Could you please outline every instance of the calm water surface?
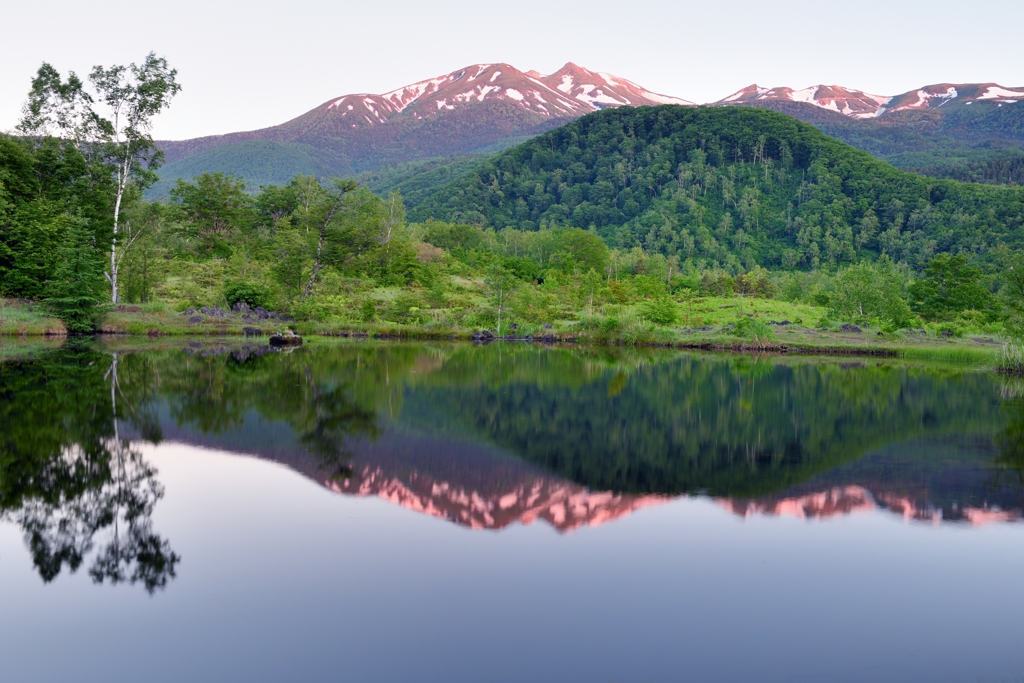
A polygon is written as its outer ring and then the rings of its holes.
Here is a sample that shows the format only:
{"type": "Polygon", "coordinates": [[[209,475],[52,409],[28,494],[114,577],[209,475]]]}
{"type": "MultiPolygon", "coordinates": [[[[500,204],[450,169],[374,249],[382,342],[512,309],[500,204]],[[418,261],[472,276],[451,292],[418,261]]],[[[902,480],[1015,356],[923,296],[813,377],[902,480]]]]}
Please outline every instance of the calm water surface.
{"type": "Polygon", "coordinates": [[[1024,404],[1022,387],[970,369],[869,360],[781,359],[493,345],[314,344],[286,354],[228,341],[156,344],[124,342],[0,352],[0,681],[1015,681],[1024,679],[1024,404]]]}

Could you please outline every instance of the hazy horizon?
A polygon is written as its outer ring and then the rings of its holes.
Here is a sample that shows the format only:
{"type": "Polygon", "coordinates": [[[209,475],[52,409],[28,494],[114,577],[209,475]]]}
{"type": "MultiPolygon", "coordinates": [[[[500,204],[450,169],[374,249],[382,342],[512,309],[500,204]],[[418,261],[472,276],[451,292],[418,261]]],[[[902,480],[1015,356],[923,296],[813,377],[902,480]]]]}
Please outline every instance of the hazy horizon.
{"type": "MultiPolygon", "coordinates": [[[[552,73],[568,61],[635,81],[649,90],[698,102],[716,101],[754,82],[766,87],[835,84],[892,96],[930,83],[995,82],[1011,87],[1024,85],[1024,65],[1014,36],[1000,37],[1000,27],[1024,26],[1024,4],[983,0],[968,7],[952,2],[867,2],[844,6],[789,0],[770,6],[753,2],[668,4],[644,0],[632,3],[627,14],[610,1],[557,5],[528,0],[512,10],[482,7],[464,0],[426,4],[405,2],[329,3],[317,0],[287,4],[264,2],[211,4],[184,0],[173,13],[112,0],[100,0],[89,5],[56,2],[41,33],[21,31],[0,46],[5,67],[0,75],[0,130],[10,130],[17,121],[31,79],[42,62],[85,76],[93,65],[138,62],[152,49],[178,69],[183,91],[156,123],[155,138],[179,139],[261,128],[284,122],[332,98],[349,93],[381,93],[475,63],[507,62],[520,69],[552,73]]],[[[27,5],[6,9],[11,26],[39,26],[38,9],[27,5]]]]}

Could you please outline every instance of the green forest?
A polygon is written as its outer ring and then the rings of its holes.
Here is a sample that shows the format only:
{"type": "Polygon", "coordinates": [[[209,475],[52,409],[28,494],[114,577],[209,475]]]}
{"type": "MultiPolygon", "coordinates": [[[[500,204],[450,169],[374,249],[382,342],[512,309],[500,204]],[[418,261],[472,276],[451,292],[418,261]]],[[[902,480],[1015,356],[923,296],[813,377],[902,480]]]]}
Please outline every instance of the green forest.
{"type": "Polygon", "coordinates": [[[1024,282],[1019,255],[1024,237],[1024,188],[931,178],[899,170],[786,115],[760,109],[663,106],[602,110],[489,157],[444,159],[396,166],[356,178],[328,179],[305,174],[254,190],[239,178],[214,172],[177,180],[162,199],[146,199],[162,159],[147,130],[180,87],[167,63],[151,54],[142,65],[94,70],[87,83],[44,66],[36,76],[19,134],[0,136],[0,326],[6,333],[264,334],[286,324],[301,333],[347,333],[466,337],[483,329],[504,336],[641,343],[865,344],[866,337],[828,335],[873,333],[872,343],[943,341],[981,335],[991,344],[1024,331],[1024,282]],[[102,102],[132,114],[112,120],[102,117],[102,102]]]}
{"type": "Polygon", "coordinates": [[[785,115],[760,109],[665,107],[601,111],[541,136],[493,158],[417,207],[413,216],[451,219],[498,228],[513,226],[525,229],[562,225],[592,228],[611,245],[673,255],[697,267],[722,267],[732,271],[760,266],[776,269],[819,269],[887,255],[919,272],[936,253],[968,253],[989,259],[1002,247],[1017,249],[1024,238],[1024,189],[991,187],[930,179],[900,171],[785,115]]]}

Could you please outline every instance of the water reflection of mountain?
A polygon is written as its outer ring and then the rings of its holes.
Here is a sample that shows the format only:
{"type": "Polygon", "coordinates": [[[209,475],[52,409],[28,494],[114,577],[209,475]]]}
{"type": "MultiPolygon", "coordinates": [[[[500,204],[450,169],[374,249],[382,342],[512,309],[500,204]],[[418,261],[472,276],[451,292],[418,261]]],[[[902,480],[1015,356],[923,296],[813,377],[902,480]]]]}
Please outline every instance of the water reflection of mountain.
{"type": "MultiPolygon", "coordinates": [[[[555,476],[485,444],[389,430],[375,442],[362,442],[353,447],[352,475],[346,478],[331,478],[322,471],[315,457],[298,448],[286,446],[287,430],[265,426],[212,437],[170,427],[166,434],[173,440],[260,457],[287,465],[338,494],[377,497],[411,510],[475,529],[501,529],[516,523],[527,524],[540,520],[563,532],[612,521],[645,507],[675,500],[681,496],[658,494],[641,495],[592,490],[555,476]]],[[[856,461],[771,495],[748,498],[719,496],[714,499],[726,510],[738,516],[788,516],[809,519],[822,519],[864,512],[886,511],[910,521],[981,524],[1020,521],[1024,507],[1024,488],[993,485],[992,474],[997,454],[990,438],[923,439],[889,446],[856,461]]]]}
{"type": "MultiPolygon", "coordinates": [[[[916,518],[955,520],[1014,519],[1021,507],[1024,410],[1002,400],[993,378],[985,373],[927,370],[887,362],[769,361],[660,352],[536,348],[357,344],[303,348],[289,354],[239,352],[220,345],[191,355],[175,349],[122,354],[118,409],[123,431],[153,441],[168,439],[262,457],[284,463],[329,488],[345,494],[374,496],[473,528],[498,528],[542,519],[561,531],[596,524],[684,494],[710,495],[738,514],[798,514],[817,518],[876,506],[916,518]]],[[[82,368],[84,356],[67,361],[61,352],[47,352],[48,368],[71,362],[82,368]]],[[[17,403],[29,388],[10,385],[0,402],[17,403]]],[[[102,372],[79,377],[110,395],[102,372]]],[[[69,402],[66,416],[53,415],[51,421],[80,419],[69,402]]],[[[100,367],[105,354],[94,349],[89,357],[100,367]]]]}
{"type": "Polygon", "coordinates": [[[931,522],[964,522],[976,525],[1020,520],[1024,506],[1024,488],[1014,483],[1008,483],[993,475],[1004,471],[999,460],[1003,456],[991,437],[950,436],[942,438],[925,438],[889,445],[877,451],[811,479],[787,491],[754,499],[721,499],[722,506],[741,516],[761,514],[819,518],[870,510],[883,509],[911,520],[931,522]]]}
{"type": "MultiPolygon", "coordinates": [[[[349,478],[324,477],[315,462],[288,463],[338,492],[375,496],[472,527],[500,528],[516,521],[543,519],[562,530],[610,519],[679,494],[709,493],[738,512],[775,513],[802,510],[801,515],[821,517],[871,505],[921,519],[1011,518],[1021,506],[1020,486],[995,486],[1000,469],[992,435],[1005,427],[1006,415],[991,377],[981,373],[942,373],[885,364],[755,363],[717,357],[670,356],[602,359],[563,350],[510,349],[388,347],[357,350],[362,375],[377,384],[378,439],[353,441],[349,478]]],[[[350,395],[367,395],[355,380],[350,395]]]]}
{"type": "Polygon", "coordinates": [[[498,386],[482,381],[448,384],[440,380],[419,382],[403,396],[402,421],[423,430],[440,428],[495,443],[553,473],[594,490],[671,494],[704,492],[714,496],[756,497],[780,492],[893,442],[945,434],[992,434],[1004,423],[999,396],[988,376],[979,372],[945,375],[890,365],[850,367],[825,363],[764,363],[747,368],[725,359],[684,356],[664,363],[640,365],[624,377],[614,372],[597,373],[587,385],[550,381],[544,384],[513,374],[498,386]]]}
{"type": "Polygon", "coordinates": [[[515,523],[528,524],[540,520],[561,531],[597,525],[671,498],[655,494],[640,496],[609,492],[592,492],[579,485],[554,477],[537,467],[510,456],[486,444],[392,430],[386,431],[374,441],[360,440],[352,445],[351,472],[342,477],[331,476],[317,457],[294,443],[294,437],[284,425],[262,423],[255,418],[252,424],[227,433],[205,434],[169,424],[164,427],[164,437],[173,441],[252,456],[281,463],[339,494],[377,497],[406,508],[475,529],[500,529],[515,523]]]}

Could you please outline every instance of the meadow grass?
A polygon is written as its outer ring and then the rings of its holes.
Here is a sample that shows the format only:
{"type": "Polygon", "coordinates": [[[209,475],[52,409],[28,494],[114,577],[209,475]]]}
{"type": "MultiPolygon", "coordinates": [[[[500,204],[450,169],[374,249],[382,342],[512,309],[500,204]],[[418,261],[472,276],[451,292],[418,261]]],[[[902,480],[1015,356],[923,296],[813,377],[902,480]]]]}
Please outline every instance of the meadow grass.
{"type": "Polygon", "coordinates": [[[1016,375],[1024,375],[1024,344],[1020,343],[1007,342],[998,353],[995,367],[997,371],[1005,374],[1016,375]]]}
{"type": "Polygon", "coordinates": [[[909,360],[930,360],[963,365],[993,365],[999,355],[999,350],[994,347],[969,346],[962,344],[952,344],[944,346],[906,346],[900,349],[899,357],[909,360]]]}
{"type": "Polygon", "coordinates": [[[0,299],[0,335],[8,336],[25,335],[67,335],[66,326],[60,320],[46,315],[34,305],[23,304],[0,299]]]}

